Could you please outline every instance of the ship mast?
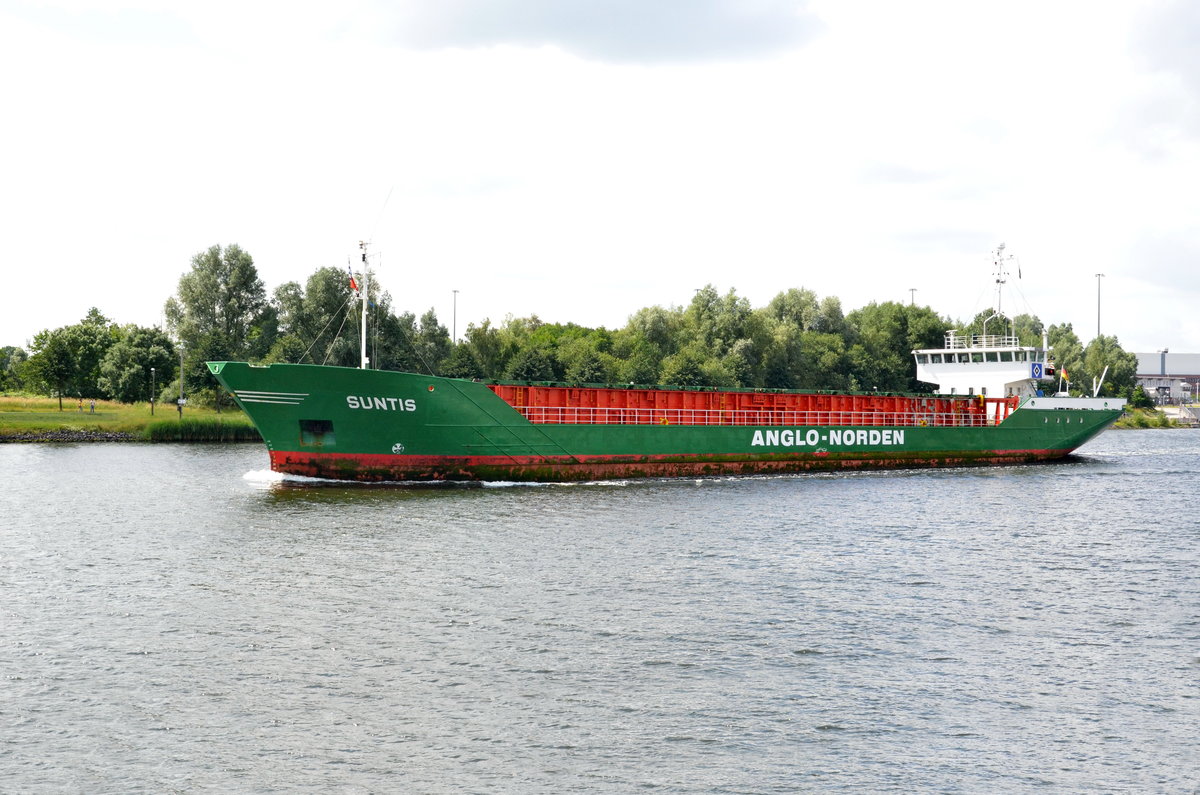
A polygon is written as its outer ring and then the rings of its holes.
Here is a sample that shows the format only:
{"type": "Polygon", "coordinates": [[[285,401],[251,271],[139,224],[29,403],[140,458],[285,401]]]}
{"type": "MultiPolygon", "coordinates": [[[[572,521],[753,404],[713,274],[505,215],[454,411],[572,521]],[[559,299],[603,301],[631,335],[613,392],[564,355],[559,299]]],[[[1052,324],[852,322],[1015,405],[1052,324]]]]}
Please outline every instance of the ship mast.
{"type": "Polygon", "coordinates": [[[362,269],[362,285],[359,293],[359,297],[362,304],[361,310],[361,325],[360,342],[361,348],[360,369],[368,369],[369,360],[367,354],[367,322],[369,279],[367,260],[367,245],[365,241],[360,241],[362,269]]]}
{"type": "Polygon", "coordinates": [[[986,328],[988,321],[999,318],[1003,322],[1009,319],[1002,313],[1002,300],[1003,288],[1007,280],[1006,262],[1011,256],[1005,257],[1004,252],[1006,244],[1002,242],[997,248],[994,255],[996,293],[995,304],[993,314],[983,322],[983,333],[986,337],[987,332],[986,328]]]}
{"type": "Polygon", "coordinates": [[[1003,285],[1006,283],[1007,274],[1005,270],[1005,261],[1004,252],[1006,244],[1001,242],[996,250],[994,263],[996,268],[995,277],[996,288],[995,315],[999,316],[1003,316],[1001,305],[1003,285]]]}

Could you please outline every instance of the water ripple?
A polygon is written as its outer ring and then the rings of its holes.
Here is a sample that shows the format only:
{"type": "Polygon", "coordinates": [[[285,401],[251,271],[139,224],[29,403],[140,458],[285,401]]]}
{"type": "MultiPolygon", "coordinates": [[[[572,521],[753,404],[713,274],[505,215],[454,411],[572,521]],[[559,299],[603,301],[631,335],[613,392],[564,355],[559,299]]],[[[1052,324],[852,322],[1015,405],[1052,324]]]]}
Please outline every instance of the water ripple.
{"type": "Polygon", "coordinates": [[[821,791],[1188,791],[1200,762],[1193,738],[1200,733],[1200,583],[1190,477],[1200,460],[1200,434],[1189,430],[1104,433],[1067,462],[1045,466],[478,488],[357,485],[278,478],[264,469],[266,456],[257,446],[1,445],[0,612],[6,644],[0,761],[8,791],[561,791],[703,793],[821,791]]]}

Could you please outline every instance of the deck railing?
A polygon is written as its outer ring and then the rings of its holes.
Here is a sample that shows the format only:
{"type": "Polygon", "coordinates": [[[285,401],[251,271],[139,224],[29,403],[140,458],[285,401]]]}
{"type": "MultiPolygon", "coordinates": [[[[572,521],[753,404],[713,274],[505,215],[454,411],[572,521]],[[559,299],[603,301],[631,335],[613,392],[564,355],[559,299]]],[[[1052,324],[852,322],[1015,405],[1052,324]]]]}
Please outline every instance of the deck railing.
{"type": "Polygon", "coordinates": [[[825,411],[769,410],[709,410],[687,409],[549,407],[514,406],[530,423],[541,424],[686,425],[717,426],[873,426],[906,427],[930,426],[939,427],[980,427],[997,422],[996,418],[981,411],[953,412],[825,411]]]}
{"type": "Polygon", "coordinates": [[[1007,335],[996,335],[986,334],[964,335],[955,331],[950,331],[945,334],[945,348],[950,349],[991,348],[1013,348],[1020,347],[1019,337],[1007,335]]]}

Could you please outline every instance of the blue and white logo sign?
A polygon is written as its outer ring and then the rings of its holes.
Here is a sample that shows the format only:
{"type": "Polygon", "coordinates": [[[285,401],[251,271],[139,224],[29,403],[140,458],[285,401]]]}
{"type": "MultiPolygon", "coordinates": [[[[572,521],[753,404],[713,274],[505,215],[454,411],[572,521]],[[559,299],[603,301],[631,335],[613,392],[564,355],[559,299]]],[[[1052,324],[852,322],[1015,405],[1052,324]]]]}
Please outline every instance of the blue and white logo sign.
{"type": "Polygon", "coordinates": [[[1043,364],[1039,362],[1035,362],[1031,364],[1031,378],[1036,379],[1041,379],[1043,376],[1043,364]]]}

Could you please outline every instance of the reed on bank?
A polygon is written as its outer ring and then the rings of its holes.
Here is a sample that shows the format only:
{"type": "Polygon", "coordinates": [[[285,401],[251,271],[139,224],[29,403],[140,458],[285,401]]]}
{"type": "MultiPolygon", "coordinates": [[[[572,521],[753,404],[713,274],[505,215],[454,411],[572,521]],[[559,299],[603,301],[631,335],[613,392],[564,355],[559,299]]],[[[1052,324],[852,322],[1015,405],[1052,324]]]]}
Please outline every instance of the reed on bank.
{"type": "Polygon", "coordinates": [[[152,422],[145,427],[145,437],[148,441],[159,442],[248,442],[261,441],[261,437],[253,425],[243,418],[209,417],[185,417],[177,420],[165,419],[152,422]]]}

